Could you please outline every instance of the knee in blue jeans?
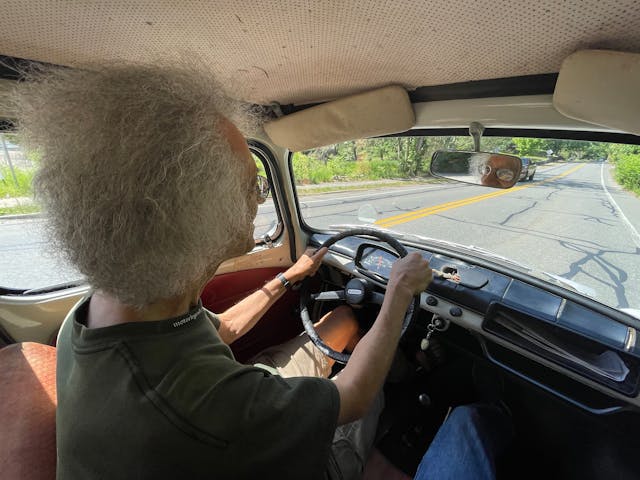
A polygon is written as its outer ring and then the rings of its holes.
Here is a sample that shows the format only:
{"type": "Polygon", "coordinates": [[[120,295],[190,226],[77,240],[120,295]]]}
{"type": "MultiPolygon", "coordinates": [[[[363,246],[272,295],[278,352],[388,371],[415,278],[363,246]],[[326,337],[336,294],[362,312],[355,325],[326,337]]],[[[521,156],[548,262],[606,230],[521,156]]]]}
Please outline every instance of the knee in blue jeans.
{"type": "Polygon", "coordinates": [[[477,416],[477,408],[472,405],[466,405],[460,406],[454,408],[449,415],[447,422],[451,421],[457,423],[461,423],[472,422],[477,416]]]}

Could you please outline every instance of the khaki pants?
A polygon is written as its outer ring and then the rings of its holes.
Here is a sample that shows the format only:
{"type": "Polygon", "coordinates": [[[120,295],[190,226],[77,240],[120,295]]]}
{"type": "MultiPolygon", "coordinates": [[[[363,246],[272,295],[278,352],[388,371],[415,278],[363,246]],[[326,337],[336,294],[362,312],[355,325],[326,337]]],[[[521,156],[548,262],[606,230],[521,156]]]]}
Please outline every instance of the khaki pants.
{"type": "MultiPolygon", "coordinates": [[[[376,398],[371,408],[365,417],[354,422],[340,426],[336,430],[333,441],[331,453],[327,470],[330,480],[353,480],[360,479],[374,442],[378,420],[384,406],[384,397],[381,391],[376,398]]],[[[276,370],[283,377],[307,376],[328,378],[331,372],[331,367],[326,356],[318,350],[307,335],[304,333],[280,345],[266,349],[251,360],[252,364],[264,365],[276,370]]]]}

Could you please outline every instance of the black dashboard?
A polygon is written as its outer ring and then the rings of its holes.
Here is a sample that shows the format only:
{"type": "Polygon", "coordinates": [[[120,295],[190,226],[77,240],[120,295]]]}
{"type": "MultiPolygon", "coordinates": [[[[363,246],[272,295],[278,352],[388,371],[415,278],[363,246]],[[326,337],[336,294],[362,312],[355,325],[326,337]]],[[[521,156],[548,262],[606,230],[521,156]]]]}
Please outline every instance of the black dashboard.
{"type": "MultiPolygon", "coordinates": [[[[456,280],[436,277],[421,297],[421,307],[428,319],[435,315],[472,334],[478,343],[483,355],[499,366],[587,410],[597,413],[609,413],[629,405],[640,406],[640,348],[632,322],[623,322],[608,313],[607,307],[586,305],[569,292],[543,285],[536,279],[529,279],[507,268],[438,247],[426,247],[405,244],[408,250],[419,252],[436,271],[457,274],[456,280]],[[563,389],[561,383],[582,386],[578,388],[563,389]],[[562,378],[564,382],[552,381],[555,377],[562,378]]],[[[379,289],[384,289],[397,254],[382,242],[359,237],[347,237],[334,244],[324,260],[349,278],[355,276],[368,279],[379,289]]],[[[320,246],[330,235],[315,233],[310,242],[320,246]]]]}

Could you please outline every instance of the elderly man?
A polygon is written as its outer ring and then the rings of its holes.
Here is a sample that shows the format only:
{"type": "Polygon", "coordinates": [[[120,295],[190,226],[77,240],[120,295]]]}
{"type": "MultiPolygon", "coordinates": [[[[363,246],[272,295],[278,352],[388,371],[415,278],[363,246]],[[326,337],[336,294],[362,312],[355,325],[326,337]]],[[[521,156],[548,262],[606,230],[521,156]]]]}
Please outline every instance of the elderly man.
{"type": "MultiPolygon", "coordinates": [[[[425,289],[432,277],[426,261],[416,252],[395,263],[377,321],[354,349],[349,364],[335,380],[302,376],[285,378],[269,369],[237,363],[227,345],[248,331],[285,290],[278,278],[219,316],[204,310],[198,297],[223,260],[243,254],[253,248],[253,223],[258,203],[255,164],[237,125],[246,123],[209,77],[190,68],[121,66],[83,70],[59,70],[37,75],[19,96],[20,126],[25,140],[42,152],[42,165],[35,181],[36,193],[47,209],[55,241],[88,280],[94,292],[68,316],[58,338],[58,400],[57,423],[58,479],[126,478],[356,478],[363,463],[355,447],[351,453],[331,448],[337,426],[358,420],[368,412],[382,385],[396,348],[404,315],[412,297],[425,289]]],[[[342,350],[356,339],[357,325],[349,309],[339,309],[319,321],[318,332],[333,349],[342,350]]],[[[304,336],[281,348],[305,373],[328,375],[330,365],[304,336]]],[[[292,283],[316,272],[325,251],[305,255],[283,274],[292,283]]],[[[279,363],[272,351],[255,360],[284,371],[290,366],[279,363]]]]}

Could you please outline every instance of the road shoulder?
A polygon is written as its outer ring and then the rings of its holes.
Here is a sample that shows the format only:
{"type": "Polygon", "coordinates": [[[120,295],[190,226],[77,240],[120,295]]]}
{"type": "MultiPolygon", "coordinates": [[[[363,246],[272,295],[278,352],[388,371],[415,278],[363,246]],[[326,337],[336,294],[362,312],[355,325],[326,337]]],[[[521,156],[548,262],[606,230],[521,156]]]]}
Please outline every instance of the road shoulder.
{"type": "Polygon", "coordinates": [[[618,207],[622,212],[634,229],[635,227],[636,235],[640,230],[640,199],[633,193],[625,190],[617,183],[613,177],[614,169],[611,164],[604,164],[604,173],[603,177],[606,188],[618,207]]]}

